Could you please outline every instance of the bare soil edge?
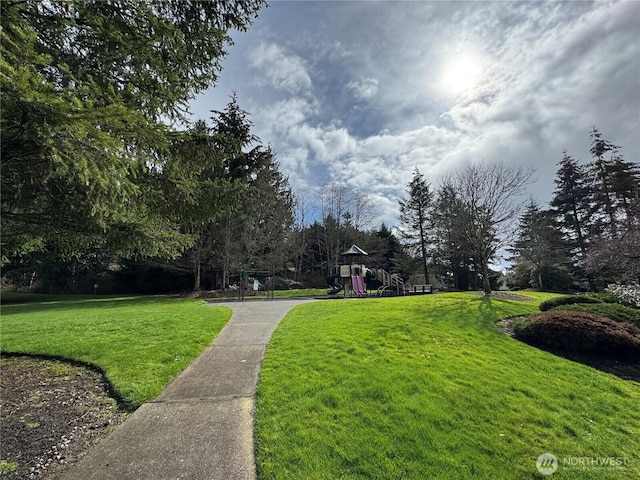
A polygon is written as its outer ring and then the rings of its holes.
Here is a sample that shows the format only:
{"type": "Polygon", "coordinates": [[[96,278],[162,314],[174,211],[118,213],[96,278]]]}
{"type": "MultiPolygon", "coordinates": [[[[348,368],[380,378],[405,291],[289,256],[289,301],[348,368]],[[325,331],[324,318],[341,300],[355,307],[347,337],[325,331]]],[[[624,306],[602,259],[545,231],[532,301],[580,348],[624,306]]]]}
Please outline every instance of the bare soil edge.
{"type": "Polygon", "coordinates": [[[59,475],[73,464],[90,448],[126,419],[131,411],[120,406],[99,372],[85,366],[54,359],[12,355],[0,357],[0,479],[46,479],[59,475]]]}

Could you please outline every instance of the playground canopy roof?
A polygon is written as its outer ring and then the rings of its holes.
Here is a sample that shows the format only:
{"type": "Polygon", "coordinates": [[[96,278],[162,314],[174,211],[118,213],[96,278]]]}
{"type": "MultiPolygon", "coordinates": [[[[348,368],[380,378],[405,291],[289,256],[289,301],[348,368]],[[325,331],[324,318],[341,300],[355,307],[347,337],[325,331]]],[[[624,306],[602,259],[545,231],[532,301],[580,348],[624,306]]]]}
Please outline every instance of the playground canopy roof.
{"type": "Polygon", "coordinates": [[[346,256],[366,256],[369,254],[363,250],[356,245],[354,243],[350,248],[341,254],[341,255],[346,256]]]}

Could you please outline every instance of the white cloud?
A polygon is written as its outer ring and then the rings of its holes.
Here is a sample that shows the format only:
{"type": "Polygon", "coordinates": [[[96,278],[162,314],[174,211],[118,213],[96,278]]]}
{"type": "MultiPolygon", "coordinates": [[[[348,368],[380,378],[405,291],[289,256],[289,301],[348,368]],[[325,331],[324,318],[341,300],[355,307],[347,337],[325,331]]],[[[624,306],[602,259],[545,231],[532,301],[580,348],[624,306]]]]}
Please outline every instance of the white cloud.
{"type": "Polygon", "coordinates": [[[612,4],[596,4],[592,10],[570,20],[566,20],[566,12],[556,5],[544,19],[550,26],[541,35],[537,21],[544,17],[539,16],[517,24],[503,33],[503,41],[493,53],[495,60],[486,73],[485,83],[470,96],[452,106],[446,113],[456,127],[465,133],[465,140],[449,156],[459,161],[464,157],[483,156],[489,161],[499,160],[538,166],[544,193],[552,191],[556,164],[563,148],[573,149],[577,157],[586,160],[587,134],[592,125],[599,125],[608,136],[624,134],[630,124],[637,129],[640,118],[640,71],[637,63],[640,58],[640,27],[638,21],[640,9],[630,1],[612,4]]]}
{"type": "Polygon", "coordinates": [[[306,91],[311,88],[312,84],[311,79],[307,71],[304,60],[300,57],[286,52],[283,47],[275,43],[267,42],[262,42],[248,52],[248,59],[251,67],[259,71],[259,75],[256,79],[258,83],[263,84],[265,83],[275,88],[286,90],[293,93],[301,93],[306,91]]]}
{"type": "Polygon", "coordinates": [[[283,100],[277,101],[265,106],[257,106],[255,111],[252,115],[254,122],[264,130],[261,134],[273,138],[286,138],[289,133],[292,129],[297,128],[318,112],[317,106],[315,102],[306,98],[296,97],[290,97],[283,100]]]}
{"type": "Polygon", "coordinates": [[[435,187],[446,173],[478,160],[537,165],[540,181],[531,190],[542,202],[549,201],[556,165],[564,148],[577,158],[588,160],[588,130],[596,124],[608,140],[622,146],[625,159],[640,160],[640,2],[621,2],[329,2],[274,2],[265,16],[278,28],[249,30],[244,46],[220,77],[234,79],[224,88],[238,90],[241,107],[249,100],[251,118],[262,141],[273,145],[284,173],[290,176],[292,188],[312,190],[313,185],[337,179],[375,197],[387,222],[397,213],[397,198],[402,196],[416,166],[435,187]],[[472,55],[479,68],[474,86],[457,96],[442,88],[440,81],[449,62],[472,55]]]}
{"type": "Polygon", "coordinates": [[[375,96],[378,90],[378,80],[374,78],[362,78],[356,81],[352,81],[347,84],[347,88],[352,92],[357,99],[362,100],[367,100],[375,96]]]}

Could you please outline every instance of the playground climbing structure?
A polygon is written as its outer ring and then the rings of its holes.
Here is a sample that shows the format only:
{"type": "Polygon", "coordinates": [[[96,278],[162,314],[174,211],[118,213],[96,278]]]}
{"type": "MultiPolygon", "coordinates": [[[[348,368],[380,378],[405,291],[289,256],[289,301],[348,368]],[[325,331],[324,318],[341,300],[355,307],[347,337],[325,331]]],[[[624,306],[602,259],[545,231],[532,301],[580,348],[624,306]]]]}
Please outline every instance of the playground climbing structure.
{"type": "Polygon", "coordinates": [[[398,274],[391,274],[382,269],[374,269],[376,280],[381,284],[376,291],[376,296],[395,295],[404,295],[406,292],[404,281],[398,274]]]}
{"type": "Polygon", "coordinates": [[[406,291],[404,282],[400,276],[396,274],[391,274],[382,269],[369,269],[364,265],[359,264],[355,265],[339,265],[333,274],[327,278],[327,282],[330,288],[326,293],[331,296],[337,296],[340,292],[346,297],[367,297],[369,293],[375,291],[376,296],[404,295],[406,291]]]}
{"type": "Polygon", "coordinates": [[[327,292],[327,295],[336,297],[341,291],[345,297],[367,297],[369,294],[369,290],[376,289],[376,295],[380,296],[385,295],[405,295],[405,286],[402,278],[395,274],[391,274],[382,269],[368,269],[362,262],[367,253],[356,245],[353,245],[340,255],[351,263],[339,265],[335,268],[334,273],[327,278],[327,282],[330,288],[327,292]],[[357,257],[360,261],[356,263],[354,261],[357,257]]]}

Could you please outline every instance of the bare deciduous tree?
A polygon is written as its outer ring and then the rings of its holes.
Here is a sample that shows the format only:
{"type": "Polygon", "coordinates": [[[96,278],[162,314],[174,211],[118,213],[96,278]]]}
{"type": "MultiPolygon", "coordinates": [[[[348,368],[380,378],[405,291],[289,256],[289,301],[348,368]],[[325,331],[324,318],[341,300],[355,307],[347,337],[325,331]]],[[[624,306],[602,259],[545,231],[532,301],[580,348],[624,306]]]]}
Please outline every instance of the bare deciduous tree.
{"type": "Polygon", "coordinates": [[[534,171],[533,167],[509,166],[502,163],[488,164],[484,162],[471,165],[461,171],[456,172],[449,180],[454,186],[468,213],[468,221],[467,230],[475,262],[480,269],[483,281],[483,289],[486,296],[492,292],[489,280],[489,263],[512,235],[523,204],[520,197],[533,175],[534,171]]]}
{"type": "Polygon", "coordinates": [[[587,272],[594,275],[598,275],[602,272],[608,272],[611,276],[615,276],[619,281],[626,282],[636,282],[640,281],[640,225],[632,225],[617,237],[607,238],[603,238],[597,241],[590,249],[584,261],[584,266],[587,272]]]}
{"type": "Polygon", "coordinates": [[[323,236],[318,243],[327,259],[327,275],[332,266],[338,264],[340,253],[349,247],[351,243],[355,241],[354,232],[363,232],[370,228],[377,215],[375,206],[370,198],[352,189],[342,182],[332,182],[321,186],[319,190],[318,209],[322,218],[323,236]]]}

